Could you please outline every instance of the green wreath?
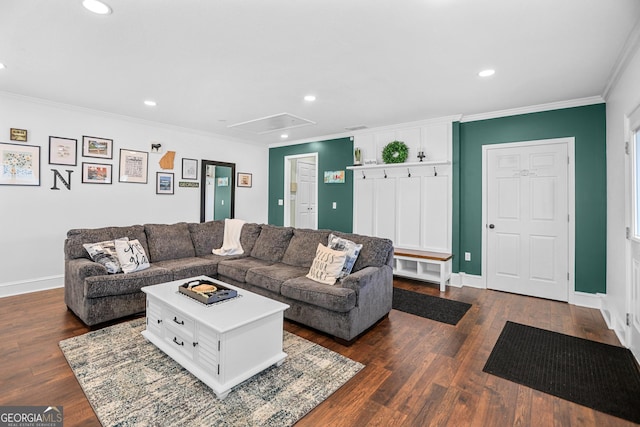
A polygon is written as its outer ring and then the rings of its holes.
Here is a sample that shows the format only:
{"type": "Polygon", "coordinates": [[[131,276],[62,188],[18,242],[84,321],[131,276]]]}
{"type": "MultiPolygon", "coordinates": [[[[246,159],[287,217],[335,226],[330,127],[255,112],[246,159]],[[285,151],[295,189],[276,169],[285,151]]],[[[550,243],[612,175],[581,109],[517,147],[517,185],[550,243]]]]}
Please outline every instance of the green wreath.
{"type": "Polygon", "coordinates": [[[384,147],[382,154],[382,158],[385,163],[400,163],[404,162],[407,158],[408,154],[408,148],[404,142],[398,140],[391,142],[384,147]]]}

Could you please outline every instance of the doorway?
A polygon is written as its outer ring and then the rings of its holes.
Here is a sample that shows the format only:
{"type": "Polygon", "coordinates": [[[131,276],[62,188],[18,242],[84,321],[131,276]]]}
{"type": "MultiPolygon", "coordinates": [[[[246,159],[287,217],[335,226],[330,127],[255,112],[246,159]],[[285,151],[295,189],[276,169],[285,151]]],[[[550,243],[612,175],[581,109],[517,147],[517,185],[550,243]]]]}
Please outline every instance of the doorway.
{"type": "Polygon", "coordinates": [[[630,349],[637,359],[640,360],[640,105],[626,119],[626,141],[629,141],[628,153],[629,155],[626,191],[628,204],[628,212],[630,219],[631,227],[627,228],[627,263],[628,267],[626,292],[627,310],[626,346],[630,349]]]}
{"type": "Polygon", "coordinates": [[[573,207],[573,138],[558,139],[483,146],[483,229],[484,268],[487,288],[514,293],[568,302],[573,282],[573,207]]]}
{"type": "Polygon", "coordinates": [[[234,218],[235,204],[235,163],[230,163],[207,160],[202,160],[201,171],[201,191],[200,220],[201,222],[225,219],[226,218],[234,218]]]}
{"type": "Polygon", "coordinates": [[[285,171],[284,226],[289,226],[299,228],[317,229],[318,225],[318,214],[317,210],[318,202],[318,153],[307,153],[298,155],[288,156],[285,157],[285,171]]]}

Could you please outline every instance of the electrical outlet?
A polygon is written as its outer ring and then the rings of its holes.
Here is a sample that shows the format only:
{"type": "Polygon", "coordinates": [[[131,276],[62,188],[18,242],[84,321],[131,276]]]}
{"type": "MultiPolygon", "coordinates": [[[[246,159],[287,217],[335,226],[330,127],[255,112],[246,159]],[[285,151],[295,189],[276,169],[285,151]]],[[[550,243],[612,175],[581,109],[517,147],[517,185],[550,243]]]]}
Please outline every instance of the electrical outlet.
{"type": "Polygon", "coordinates": [[[337,209],[337,204],[338,203],[334,202],[332,204],[332,209],[337,209]]]}
{"type": "Polygon", "coordinates": [[[469,252],[465,252],[464,257],[466,262],[467,261],[471,261],[471,253],[469,252]]]}
{"type": "Polygon", "coordinates": [[[284,202],[284,200],[282,199],[278,199],[278,204],[279,206],[283,206],[284,202]]]}

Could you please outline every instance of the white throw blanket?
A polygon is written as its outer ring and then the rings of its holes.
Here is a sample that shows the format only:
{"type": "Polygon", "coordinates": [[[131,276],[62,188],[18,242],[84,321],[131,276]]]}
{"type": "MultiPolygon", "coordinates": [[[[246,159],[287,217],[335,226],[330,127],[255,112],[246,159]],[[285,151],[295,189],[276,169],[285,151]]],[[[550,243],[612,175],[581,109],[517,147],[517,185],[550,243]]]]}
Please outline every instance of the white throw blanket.
{"type": "Polygon", "coordinates": [[[225,219],[223,241],[223,245],[221,248],[212,250],[212,254],[223,255],[236,255],[245,253],[241,245],[240,238],[242,227],[246,222],[246,221],[238,219],[225,219]]]}

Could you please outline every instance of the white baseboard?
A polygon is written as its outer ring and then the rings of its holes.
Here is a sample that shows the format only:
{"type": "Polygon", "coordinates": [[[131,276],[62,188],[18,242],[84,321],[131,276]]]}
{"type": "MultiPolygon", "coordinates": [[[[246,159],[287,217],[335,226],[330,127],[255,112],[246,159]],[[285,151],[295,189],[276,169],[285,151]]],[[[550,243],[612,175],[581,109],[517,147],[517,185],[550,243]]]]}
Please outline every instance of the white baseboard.
{"type": "Polygon", "coordinates": [[[463,272],[458,273],[452,273],[450,281],[450,286],[461,287],[466,286],[475,288],[486,289],[486,285],[483,277],[475,275],[467,274],[463,272]]]}
{"type": "Polygon", "coordinates": [[[64,287],[64,275],[57,275],[55,276],[51,276],[19,281],[0,283],[0,298],[5,297],[22,294],[39,291],[64,287]]]}
{"type": "Polygon", "coordinates": [[[627,347],[626,338],[626,313],[618,313],[617,310],[613,310],[609,305],[609,301],[606,294],[599,294],[601,298],[601,304],[600,311],[609,329],[613,330],[623,346],[627,347]]]}
{"type": "Polygon", "coordinates": [[[577,291],[569,293],[569,304],[584,307],[590,308],[601,309],[602,305],[602,294],[594,294],[577,291]]]}

